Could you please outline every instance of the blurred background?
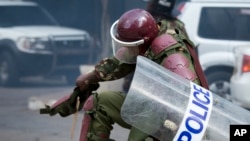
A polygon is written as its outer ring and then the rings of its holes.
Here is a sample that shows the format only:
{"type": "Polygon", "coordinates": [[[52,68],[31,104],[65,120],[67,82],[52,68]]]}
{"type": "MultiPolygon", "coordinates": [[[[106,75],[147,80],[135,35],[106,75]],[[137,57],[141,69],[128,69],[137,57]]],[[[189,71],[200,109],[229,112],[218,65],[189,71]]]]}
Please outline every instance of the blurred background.
{"type": "Polygon", "coordinates": [[[145,8],[146,4],[143,0],[83,0],[59,0],[61,1],[55,0],[32,0],[38,3],[45,8],[58,20],[60,24],[65,26],[72,27],[85,30],[90,33],[96,43],[97,47],[96,51],[94,55],[96,58],[93,59],[93,64],[97,60],[106,56],[110,55],[111,44],[110,40],[109,31],[111,24],[116,20],[126,11],[133,8],[145,8]]]}
{"type": "MultiPolygon", "coordinates": [[[[40,23],[46,23],[44,22],[36,23],[36,27],[25,25],[23,21],[27,23],[33,22],[42,17],[36,13],[18,9],[10,9],[13,5],[2,0],[0,2],[0,34],[0,71],[0,141],[61,141],[78,140],[83,116],[82,112],[78,113],[77,123],[73,140],[70,136],[72,135],[71,131],[74,115],[63,119],[59,116],[50,117],[49,115],[40,115],[38,109],[44,106],[44,104],[50,104],[66,95],[70,94],[74,87],[74,81],[79,74],[91,70],[96,62],[103,58],[111,55],[111,41],[109,33],[109,29],[112,23],[119,18],[124,11],[134,8],[144,8],[146,3],[141,0],[74,0],[28,0],[36,3],[47,11],[55,20],[57,24],[55,27],[49,28],[40,23]],[[63,68],[69,68],[68,65],[74,64],[79,72],[75,73],[74,69],[66,69],[62,71],[46,72],[48,70],[56,70],[55,67],[50,67],[53,60],[47,60],[50,56],[42,56],[41,50],[42,40],[45,36],[49,36],[49,40],[53,40],[54,46],[59,45],[64,46],[58,50],[63,53],[53,52],[52,54],[63,60],[57,64],[59,69],[63,68]],[[83,48],[85,53],[76,55],[70,50],[66,50],[67,46],[77,50],[78,42],[70,42],[73,37],[77,40],[77,38],[83,35],[91,42],[88,47],[83,48]],[[19,41],[20,37],[28,37],[25,43],[31,44],[40,37],[41,39],[37,41],[35,47],[27,47],[31,50],[18,49],[19,41]],[[10,38],[12,43],[18,43],[12,47],[2,43],[10,43],[10,38]],[[57,75],[63,73],[70,77],[65,78],[57,75]],[[4,20],[12,23],[4,23],[4,20]],[[66,28],[72,28],[72,31],[66,28]],[[63,28],[59,29],[58,25],[63,28]]],[[[122,79],[106,84],[102,84],[100,91],[110,89],[117,90],[121,90],[122,79]]],[[[119,140],[126,140],[128,131],[115,125],[118,130],[112,133],[112,138],[119,140]]],[[[26,6],[19,3],[18,5],[26,6]]],[[[13,0],[5,0],[9,2],[13,0]]],[[[22,2],[22,0],[14,0],[18,1],[22,2]]],[[[44,47],[44,50],[48,48],[44,47]]]]}

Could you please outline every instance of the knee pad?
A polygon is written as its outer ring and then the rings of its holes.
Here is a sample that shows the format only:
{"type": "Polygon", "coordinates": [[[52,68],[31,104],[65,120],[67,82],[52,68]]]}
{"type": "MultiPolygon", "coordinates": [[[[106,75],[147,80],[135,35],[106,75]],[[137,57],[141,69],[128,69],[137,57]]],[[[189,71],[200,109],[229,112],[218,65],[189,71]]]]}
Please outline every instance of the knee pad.
{"type": "Polygon", "coordinates": [[[94,105],[94,95],[90,95],[84,104],[83,109],[85,113],[84,112],[84,117],[82,123],[82,127],[80,137],[80,141],[87,141],[87,138],[89,137],[87,137],[89,130],[91,124],[92,118],[90,114],[92,111],[93,113],[94,105]]]}
{"type": "Polygon", "coordinates": [[[83,108],[84,112],[84,117],[82,123],[82,127],[80,137],[80,141],[88,141],[89,139],[97,141],[111,141],[113,140],[109,139],[109,134],[105,133],[98,133],[98,135],[93,134],[95,133],[90,133],[92,132],[91,129],[93,119],[93,114],[95,114],[97,102],[96,96],[97,98],[97,94],[92,94],[94,95],[89,96],[85,103],[84,104],[83,108]]]}

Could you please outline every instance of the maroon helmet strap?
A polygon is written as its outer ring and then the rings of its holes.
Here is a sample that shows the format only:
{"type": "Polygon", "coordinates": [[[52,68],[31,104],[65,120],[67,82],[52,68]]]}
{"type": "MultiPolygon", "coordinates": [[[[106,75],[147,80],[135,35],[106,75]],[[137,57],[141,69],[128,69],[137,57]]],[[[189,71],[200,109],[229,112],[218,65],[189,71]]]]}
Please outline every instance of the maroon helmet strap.
{"type": "Polygon", "coordinates": [[[200,63],[198,59],[198,57],[193,47],[191,47],[187,42],[186,44],[188,49],[194,61],[195,69],[201,84],[204,88],[209,89],[209,87],[204,73],[201,67],[200,63]]]}

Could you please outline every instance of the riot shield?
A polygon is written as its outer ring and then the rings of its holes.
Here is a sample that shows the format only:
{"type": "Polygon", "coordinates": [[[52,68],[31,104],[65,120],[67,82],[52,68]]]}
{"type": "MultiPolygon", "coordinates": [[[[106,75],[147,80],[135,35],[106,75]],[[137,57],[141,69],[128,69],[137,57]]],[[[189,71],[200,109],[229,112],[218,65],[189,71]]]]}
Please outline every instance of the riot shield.
{"type": "Polygon", "coordinates": [[[140,56],[137,59],[137,64],[135,74],[128,93],[121,110],[122,118],[131,125],[157,138],[162,141],[175,141],[179,140],[186,141],[199,141],[203,140],[220,141],[229,141],[230,125],[235,124],[250,124],[250,112],[238,106],[237,106],[200,86],[193,83],[170,71],[144,57],[140,56]]]}

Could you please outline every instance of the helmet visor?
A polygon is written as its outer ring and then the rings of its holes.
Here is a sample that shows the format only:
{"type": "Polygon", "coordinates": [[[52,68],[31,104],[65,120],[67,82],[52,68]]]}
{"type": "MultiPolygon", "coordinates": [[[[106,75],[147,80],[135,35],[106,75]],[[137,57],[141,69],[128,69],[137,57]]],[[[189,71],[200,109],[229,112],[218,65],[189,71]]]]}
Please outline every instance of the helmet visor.
{"type": "Polygon", "coordinates": [[[144,40],[143,39],[136,41],[130,42],[122,41],[117,38],[116,39],[117,27],[118,19],[111,27],[110,32],[112,40],[113,55],[121,62],[130,64],[134,64],[136,63],[136,59],[140,52],[138,46],[143,44],[144,42],[144,40]]]}

